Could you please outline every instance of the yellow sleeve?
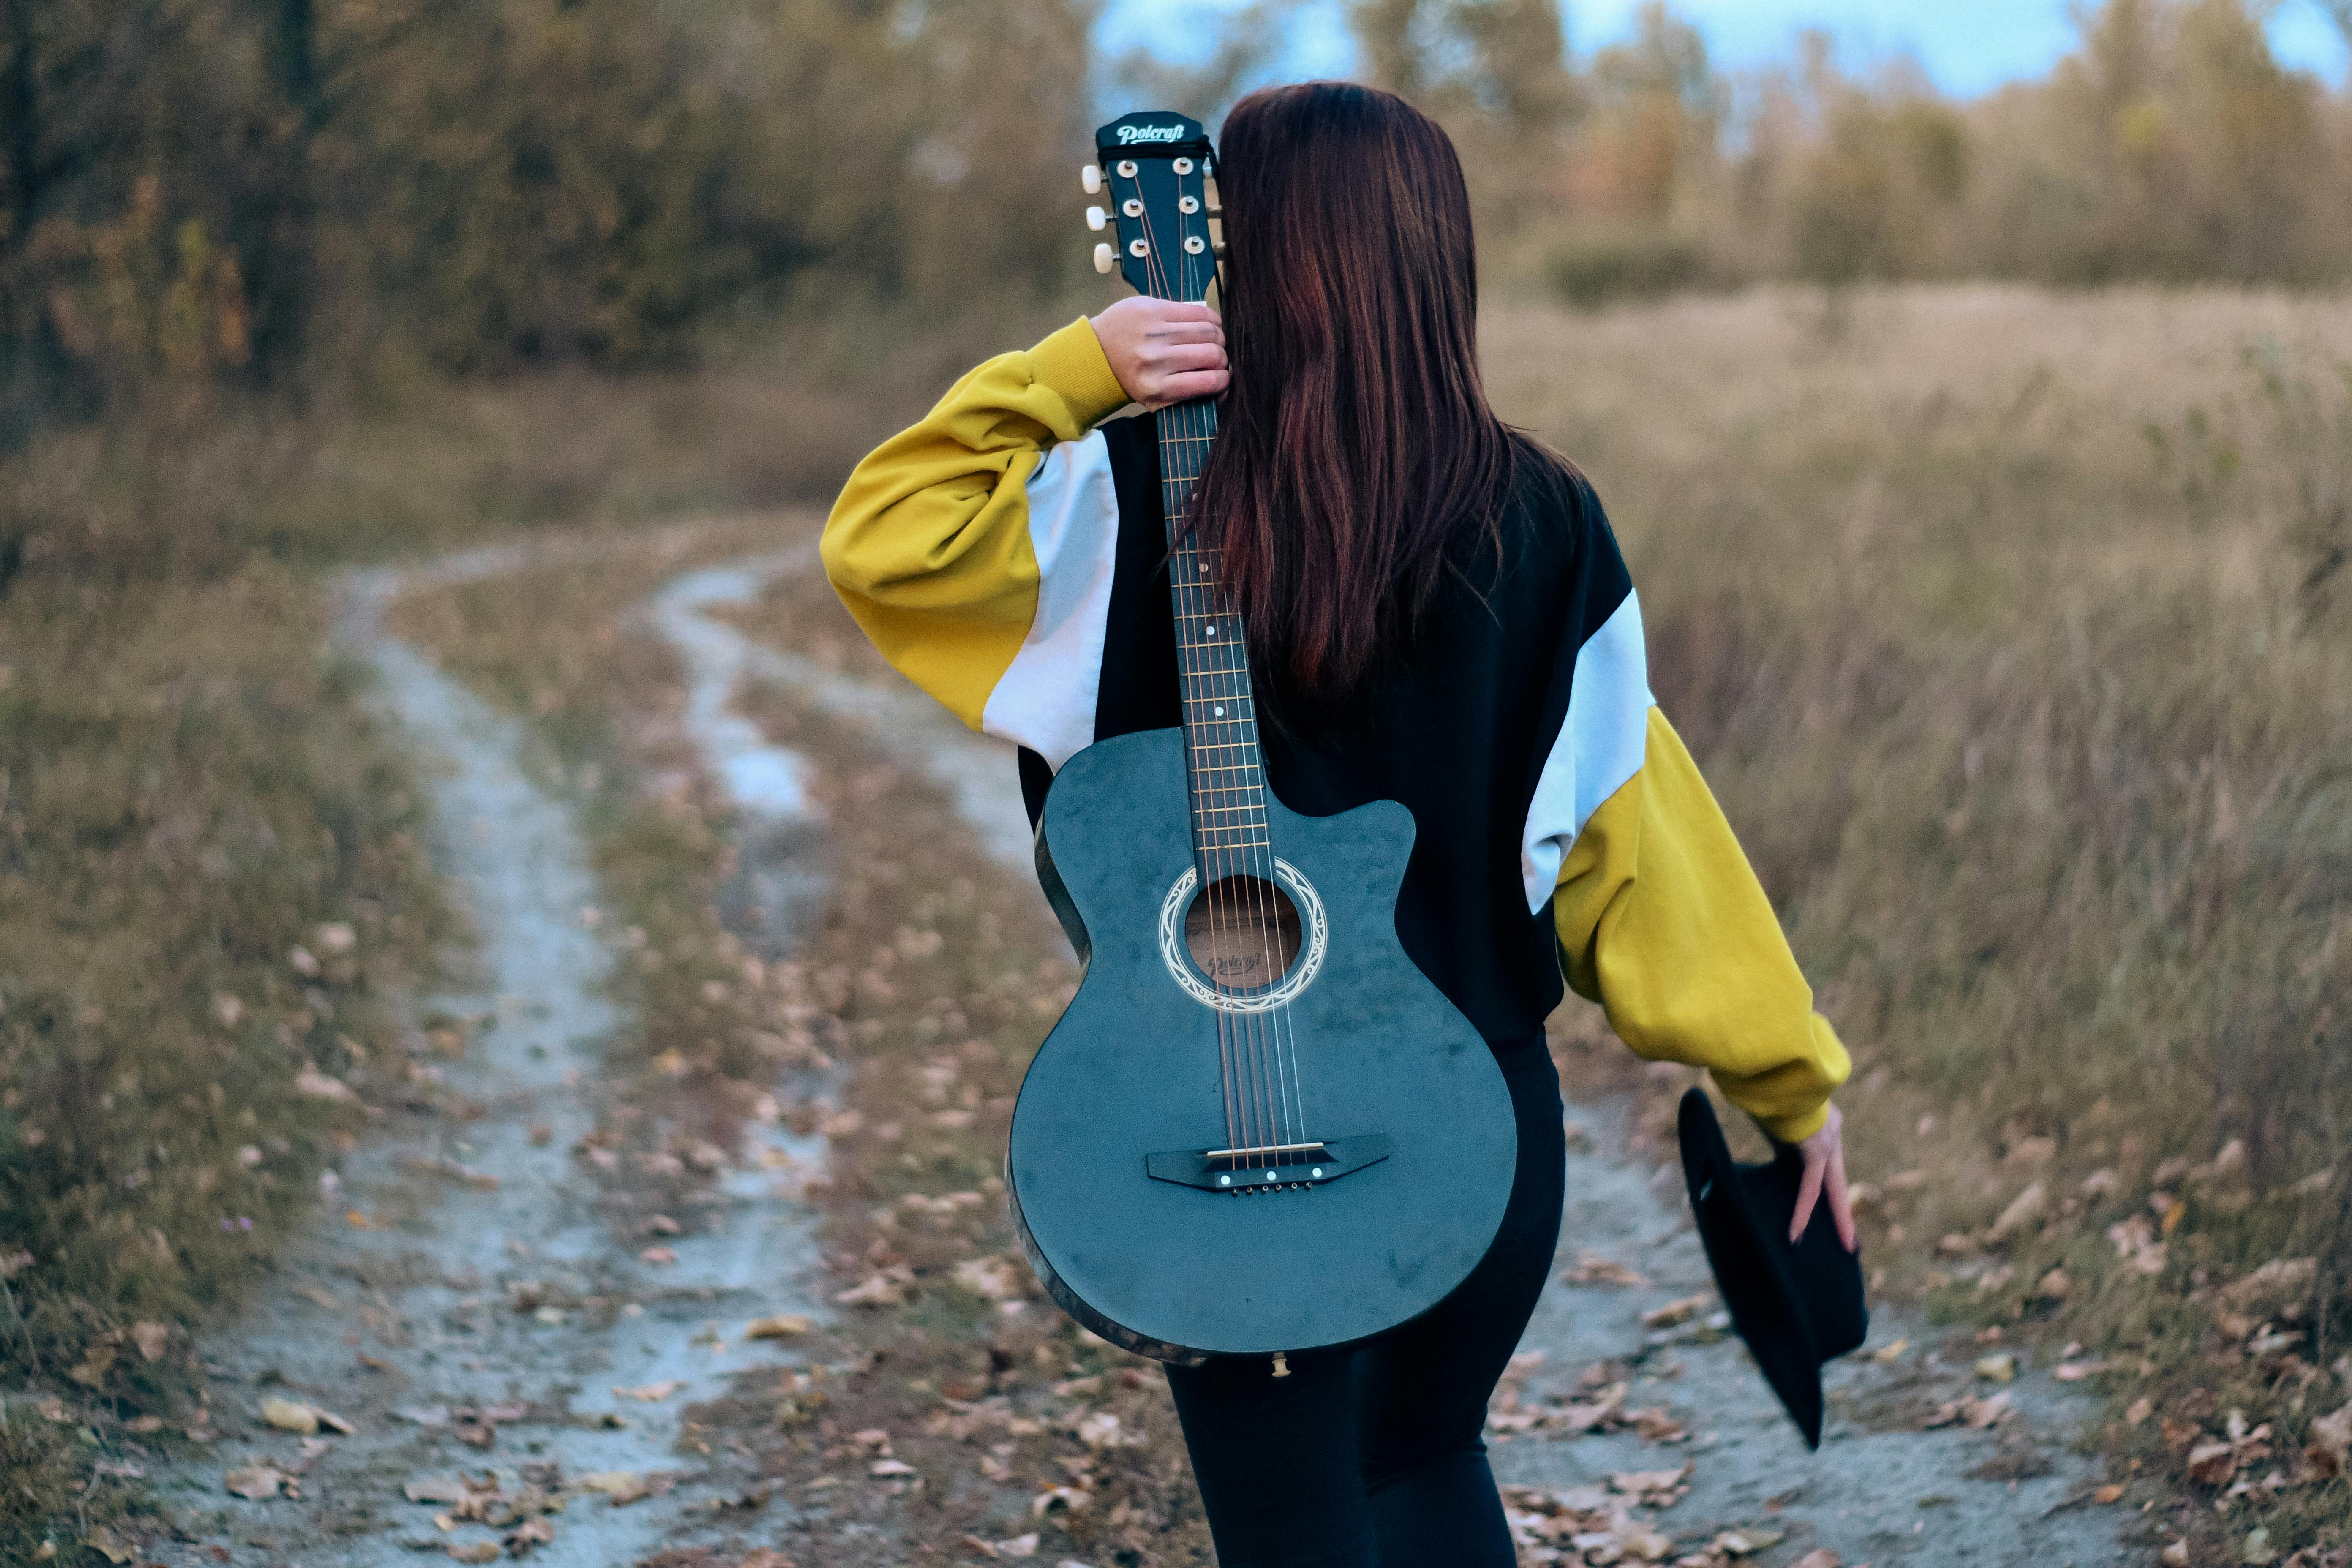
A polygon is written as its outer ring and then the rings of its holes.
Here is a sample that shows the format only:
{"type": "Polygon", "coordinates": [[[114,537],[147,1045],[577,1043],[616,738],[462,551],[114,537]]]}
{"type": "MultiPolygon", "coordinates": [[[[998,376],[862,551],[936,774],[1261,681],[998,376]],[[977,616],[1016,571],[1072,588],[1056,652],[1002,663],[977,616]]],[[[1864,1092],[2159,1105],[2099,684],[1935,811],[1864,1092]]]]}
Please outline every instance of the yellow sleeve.
{"type": "Polygon", "coordinates": [[[1088,322],[1082,318],[1028,350],[991,359],[961,378],[922,421],[885,442],[857,466],[831,511],[819,549],[828,577],[852,616],[893,666],[978,730],[991,690],[1019,651],[1036,612],[1040,573],[1030,535],[1024,485],[1047,447],[1077,438],[1128,402],[1088,322]]]}
{"type": "Polygon", "coordinates": [[[1554,914],[1565,976],[1577,994],[1602,1005],[1614,1032],[1640,1057],[1706,1067],[1728,1100],[1783,1143],[1801,1141],[1824,1124],[1830,1096],[1851,1073],[1849,1057],[1829,1023],[1811,1009],[1811,995],[1763,890],[1696,766],[1662,711],[1648,711],[1643,765],[1591,816],[1564,860],[1554,896],[1554,914]]]}

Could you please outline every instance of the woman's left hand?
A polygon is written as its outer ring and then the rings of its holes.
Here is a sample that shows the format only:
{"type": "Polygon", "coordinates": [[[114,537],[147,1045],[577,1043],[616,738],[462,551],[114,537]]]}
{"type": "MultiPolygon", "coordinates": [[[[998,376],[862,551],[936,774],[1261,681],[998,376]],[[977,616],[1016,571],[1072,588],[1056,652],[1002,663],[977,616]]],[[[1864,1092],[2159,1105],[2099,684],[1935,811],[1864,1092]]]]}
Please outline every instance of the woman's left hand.
{"type": "Polygon", "coordinates": [[[1849,1252],[1857,1250],[1858,1238],[1851,1205],[1842,1144],[1842,1113],[1834,1102],[1829,1107],[1828,1119],[1820,1130],[1794,1146],[1805,1163],[1790,1235],[1792,1245],[1802,1237],[1819,1200],[1825,1190],[1839,1238],[1849,1252]]]}

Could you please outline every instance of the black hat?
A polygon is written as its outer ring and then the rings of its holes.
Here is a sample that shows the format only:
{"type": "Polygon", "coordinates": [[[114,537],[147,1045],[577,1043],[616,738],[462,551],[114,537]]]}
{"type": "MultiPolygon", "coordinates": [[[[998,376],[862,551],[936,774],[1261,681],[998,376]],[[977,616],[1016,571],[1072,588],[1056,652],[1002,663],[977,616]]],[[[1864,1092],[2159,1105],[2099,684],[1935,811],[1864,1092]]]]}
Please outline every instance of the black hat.
{"type": "Polygon", "coordinates": [[[1827,1199],[1818,1203],[1801,1239],[1792,1246],[1787,1239],[1804,1167],[1794,1147],[1775,1143],[1776,1159],[1769,1164],[1736,1164],[1705,1091],[1693,1088],[1682,1099],[1678,1120],[1680,1151],[1694,1214],[1711,1268],[1736,1330],[1811,1448],[1818,1448],[1823,1411],[1819,1369],[1824,1363],[1858,1348],[1866,1337],[1868,1322],[1860,1261],[1839,1239],[1827,1199]]]}

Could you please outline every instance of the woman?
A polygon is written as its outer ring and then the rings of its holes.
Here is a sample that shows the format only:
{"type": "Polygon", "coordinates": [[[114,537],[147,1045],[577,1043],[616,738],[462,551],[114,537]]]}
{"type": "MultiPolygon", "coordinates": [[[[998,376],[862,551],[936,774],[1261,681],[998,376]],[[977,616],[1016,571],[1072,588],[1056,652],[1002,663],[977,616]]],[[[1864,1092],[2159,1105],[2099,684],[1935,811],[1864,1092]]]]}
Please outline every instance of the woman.
{"type": "Polygon", "coordinates": [[[1391,94],[1321,82],[1254,93],[1227,120],[1219,166],[1229,261],[1225,310],[1133,298],[969,373],[922,422],[882,446],[853,475],[825,529],[823,559],[845,605],[891,662],[975,727],[1017,742],[1034,819],[1054,771],[1092,742],[1180,721],[1152,421],[1112,415],[1221,396],[1223,428],[1191,512],[1223,555],[1259,680],[1269,781],[1291,808],[1320,816],[1386,797],[1411,807],[1418,833],[1396,920],[1406,950],[1496,1049],[1517,1110],[1520,1161],[1501,1232],[1469,1279],[1433,1311],[1360,1347],[1297,1356],[1283,1378],[1258,1357],[1168,1371],[1222,1563],[1228,1568],[1509,1568],[1515,1555],[1480,1438],[1486,1404],[1549,1275],[1563,1206],[1562,1110],[1542,1027],[1566,984],[1604,1006],[1614,1030],[1642,1056],[1707,1066],[1724,1094],[1806,1161],[1794,1237],[1824,1191],[1852,1247],[1834,1089],[1849,1068],[1738,847],[1681,742],[1650,699],[1638,604],[1597,497],[1570,464],[1498,422],[1485,402],[1476,355],[1474,241],[1459,161],[1442,129],[1391,94]]]}

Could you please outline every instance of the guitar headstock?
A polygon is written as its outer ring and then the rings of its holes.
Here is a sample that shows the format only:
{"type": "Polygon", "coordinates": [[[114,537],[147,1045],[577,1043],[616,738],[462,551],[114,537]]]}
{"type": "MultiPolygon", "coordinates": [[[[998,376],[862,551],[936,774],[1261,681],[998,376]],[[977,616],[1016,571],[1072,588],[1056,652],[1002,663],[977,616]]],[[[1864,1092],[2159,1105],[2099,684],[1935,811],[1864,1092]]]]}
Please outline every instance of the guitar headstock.
{"type": "Polygon", "coordinates": [[[1116,267],[1139,293],[1189,303],[1203,300],[1217,278],[1217,259],[1223,248],[1213,234],[1209,221],[1220,212],[1209,196],[1214,153],[1202,125],[1171,111],[1145,111],[1124,115],[1097,131],[1097,162],[1081,170],[1086,192],[1106,197],[1108,205],[1087,209],[1089,227],[1112,232],[1116,241],[1097,246],[1096,269],[1108,274],[1116,267]]]}

